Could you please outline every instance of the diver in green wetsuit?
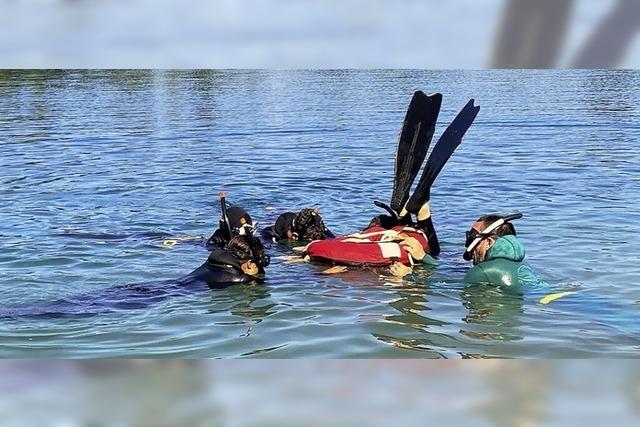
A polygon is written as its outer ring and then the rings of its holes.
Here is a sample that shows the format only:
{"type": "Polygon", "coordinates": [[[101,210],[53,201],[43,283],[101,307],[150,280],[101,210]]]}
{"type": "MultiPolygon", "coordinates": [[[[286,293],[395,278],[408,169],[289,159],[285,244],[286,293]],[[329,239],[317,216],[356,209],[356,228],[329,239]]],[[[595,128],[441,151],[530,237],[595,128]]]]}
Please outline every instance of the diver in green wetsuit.
{"type": "Polygon", "coordinates": [[[464,278],[465,283],[472,284],[489,284],[522,292],[523,287],[538,284],[540,280],[534,271],[524,260],[526,252],[521,242],[517,239],[515,228],[511,221],[522,217],[521,213],[503,216],[493,214],[480,217],[466,234],[464,259],[473,262],[474,266],[466,274],[464,278]]]}

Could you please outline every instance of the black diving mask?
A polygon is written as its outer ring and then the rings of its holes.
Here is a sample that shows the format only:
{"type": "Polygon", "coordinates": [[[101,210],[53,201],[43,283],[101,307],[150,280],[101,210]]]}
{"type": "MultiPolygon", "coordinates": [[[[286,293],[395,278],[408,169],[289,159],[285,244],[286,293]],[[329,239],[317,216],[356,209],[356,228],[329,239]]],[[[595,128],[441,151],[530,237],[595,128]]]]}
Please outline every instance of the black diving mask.
{"type": "Polygon", "coordinates": [[[491,235],[481,232],[480,232],[472,228],[470,230],[466,231],[465,235],[466,233],[465,247],[469,247],[473,242],[475,239],[480,238],[481,240],[485,238],[490,236],[491,235]]]}
{"type": "Polygon", "coordinates": [[[252,224],[246,223],[238,227],[233,227],[232,229],[233,235],[251,235],[251,236],[255,235],[257,228],[257,224],[252,224]]]}
{"type": "Polygon", "coordinates": [[[463,257],[466,261],[470,261],[472,259],[471,255],[479,243],[488,237],[495,236],[495,231],[504,224],[516,219],[522,218],[523,214],[519,212],[505,216],[497,220],[488,226],[483,231],[478,231],[472,228],[466,232],[465,251],[463,257]]]}

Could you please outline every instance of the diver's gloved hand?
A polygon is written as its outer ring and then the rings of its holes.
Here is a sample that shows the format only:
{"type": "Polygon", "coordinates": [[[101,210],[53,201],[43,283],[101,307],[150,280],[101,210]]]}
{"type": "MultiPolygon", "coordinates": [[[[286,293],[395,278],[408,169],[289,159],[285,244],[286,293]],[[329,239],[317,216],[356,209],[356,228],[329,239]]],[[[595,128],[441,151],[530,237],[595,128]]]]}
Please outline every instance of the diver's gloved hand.
{"type": "Polygon", "coordinates": [[[423,247],[417,239],[410,237],[406,237],[400,244],[415,261],[421,262],[425,258],[426,254],[423,247]]]}
{"type": "Polygon", "coordinates": [[[391,274],[392,274],[397,277],[402,278],[412,273],[413,272],[412,268],[404,265],[404,264],[397,262],[396,262],[391,265],[390,270],[391,274]]]}
{"type": "Polygon", "coordinates": [[[429,203],[428,201],[424,203],[420,209],[417,214],[417,221],[424,221],[430,218],[431,216],[431,212],[429,203]]]}

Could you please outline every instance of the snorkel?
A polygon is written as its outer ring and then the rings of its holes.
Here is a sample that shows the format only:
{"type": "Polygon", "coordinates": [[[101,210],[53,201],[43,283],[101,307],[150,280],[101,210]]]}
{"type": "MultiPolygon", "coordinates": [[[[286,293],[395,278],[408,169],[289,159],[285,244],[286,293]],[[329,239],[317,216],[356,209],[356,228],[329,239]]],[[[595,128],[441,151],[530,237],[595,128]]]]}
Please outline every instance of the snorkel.
{"type": "Polygon", "coordinates": [[[383,209],[388,212],[393,219],[397,222],[399,222],[399,218],[397,213],[388,205],[382,202],[378,201],[374,201],[374,205],[383,209]]]}
{"type": "Polygon", "coordinates": [[[466,232],[465,253],[464,251],[463,258],[467,261],[471,261],[473,252],[480,242],[487,238],[492,236],[497,229],[503,225],[512,221],[523,217],[523,213],[517,212],[502,217],[492,223],[480,232],[472,228],[472,229],[466,232]]]}
{"type": "MultiPolygon", "coordinates": [[[[370,222],[368,228],[372,226],[379,226],[386,229],[389,229],[401,224],[401,220],[408,220],[410,224],[411,219],[409,215],[402,217],[388,205],[382,202],[378,201],[374,201],[374,205],[383,209],[390,214],[388,215],[379,215],[373,218],[370,222]]],[[[405,222],[405,226],[409,224],[405,222]]]]}
{"type": "Polygon", "coordinates": [[[228,219],[226,207],[226,193],[224,192],[220,192],[219,195],[220,200],[221,204],[221,222],[223,222],[225,226],[226,231],[228,238],[229,241],[233,235],[231,227],[228,219]]]}

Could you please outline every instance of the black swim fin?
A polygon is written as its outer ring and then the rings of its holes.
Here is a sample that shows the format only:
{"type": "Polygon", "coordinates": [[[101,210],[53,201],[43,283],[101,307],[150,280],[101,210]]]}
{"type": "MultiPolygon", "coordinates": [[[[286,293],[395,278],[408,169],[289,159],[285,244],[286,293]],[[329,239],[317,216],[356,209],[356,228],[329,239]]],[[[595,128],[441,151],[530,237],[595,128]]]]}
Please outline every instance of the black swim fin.
{"type": "Polygon", "coordinates": [[[432,96],[428,96],[421,91],[416,91],[413,96],[407,111],[398,141],[395,163],[394,187],[390,204],[392,209],[399,213],[409,198],[409,192],[414,181],[427,154],[429,146],[433,136],[442,100],[442,95],[438,93],[432,96]]]}
{"type": "Polygon", "coordinates": [[[429,200],[431,187],[433,183],[444,166],[455,150],[460,144],[464,135],[475,119],[480,109],[480,106],[473,106],[475,100],[471,99],[460,112],[444,132],[435,145],[429,157],[425,166],[424,171],[416,188],[407,205],[407,209],[409,213],[417,214],[423,204],[429,200]]]}

